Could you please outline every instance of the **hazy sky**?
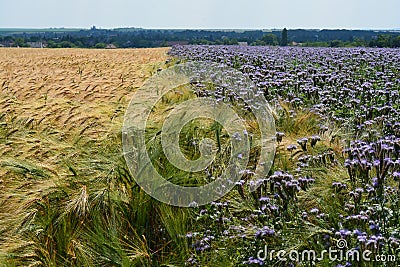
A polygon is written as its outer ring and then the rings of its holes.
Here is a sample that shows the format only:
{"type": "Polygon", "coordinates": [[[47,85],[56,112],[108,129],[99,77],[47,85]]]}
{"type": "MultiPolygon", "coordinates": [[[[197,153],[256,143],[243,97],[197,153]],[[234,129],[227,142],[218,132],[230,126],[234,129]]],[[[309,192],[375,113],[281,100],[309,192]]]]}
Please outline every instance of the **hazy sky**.
{"type": "Polygon", "coordinates": [[[133,27],[154,28],[196,28],[219,29],[225,28],[238,29],[302,28],[348,28],[379,29],[400,28],[400,0],[257,0],[126,0],[0,0],[0,28],[17,28],[63,27],[88,28],[94,25],[99,28],[133,27]]]}

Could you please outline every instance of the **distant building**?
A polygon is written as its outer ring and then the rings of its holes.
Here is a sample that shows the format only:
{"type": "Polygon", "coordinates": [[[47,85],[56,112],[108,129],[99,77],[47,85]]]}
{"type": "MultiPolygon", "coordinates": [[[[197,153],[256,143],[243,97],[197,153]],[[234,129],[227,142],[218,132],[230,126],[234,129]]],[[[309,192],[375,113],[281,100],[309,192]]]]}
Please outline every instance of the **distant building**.
{"type": "Polygon", "coordinates": [[[27,42],[27,45],[32,48],[43,48],[47,47],[47,44],[43,42],[39,41],[40,42],[27,42]]]}
{"type": "Polygon", "coordinates": [[[113,44],[109,44],[104,48],[109,49],[116,49],[117,47],[113,44]]]}
{"type": "Polygon", "coordinates": [[[296,42],[293,41],[292,44],[292,46],[301,46],[304,44],[296,42]]]}
{"type": "Polygon", "coordinates": [[[238,45],[241,46],[248,46],[248,42],[238,42],[238,45]]]}

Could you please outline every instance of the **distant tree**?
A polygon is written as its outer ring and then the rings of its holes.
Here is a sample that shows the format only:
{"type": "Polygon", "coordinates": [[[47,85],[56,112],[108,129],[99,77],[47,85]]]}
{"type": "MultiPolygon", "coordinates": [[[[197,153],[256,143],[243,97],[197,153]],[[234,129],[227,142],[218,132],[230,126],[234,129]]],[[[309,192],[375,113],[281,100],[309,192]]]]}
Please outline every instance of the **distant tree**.
{"type": "Polygon", "coordinates": [[[48,40],[47,43],[47,47],[50,48],[57,48],[58,47],[56,43],[52,40],[48,40]]]}
{"type": "Polygon", "coordinates": [[[269,34],[264,35],[261,40],[262,41],[267,45],[278,45],[278,39],[276,35],[274,34],[269,33],[269,34]]]}
{"type": "Polygon", "coordinates": [[[283,46],[287,46],[288,42],[288,32],[286,28],[284,28],[282,32],[281,41],[281,45],[283,46]]]}
{"type": "Polygon", "coordinates": [[[70,48],[74,47],[74,44],[69,41],[63,41],[57,45],[60,47],[63,48],[70,48]]]}
{"type": "Polygon", "coordinates": [[[14,37],[10,36],[6,36],[5,38],[4,36],[4,41],[11,42],[12,42],[16,39],[14,37]]]}
{"type": "Polygon", "coordinates": [[[85,47],[83,43],[81,41],[77,40],[74,42],[74,46],[81,48],[84,48],[85,47]]]}
{"type": "Polygon", "coordinates": [[[107,47],[107,44],[100,42],[98,43],[96,43],[95,48],[99,49],[103,49],[107,47]]]}
{"type": "Polygon", "coordinates": [[[28,46],[25,42],[24,38],[20,37],[19,37],[15,39],[15,42],[14,46],[21,47],[28,47],[28,46]]]}
{"type": "Polygon", "coordinates": [[[264,46],[267,44],[263,41],[261,40],[257,40],[253,42],[249,45],[254,46],[264,46]]]}
{"type": "Polygon", "coordinates": [[[400,36],[396,36],[398,37],[393,38],[392,46],[395,47],[400,47],[400,36]]]}
{"type": "Polygon", "coordinates": [[[237,39],[235,38],[229,39],[231,38],[224,38],[223,42],[224,42],[225,45],[237,45],[238,43],[237,39]]]}
{"type": "Polygon", "coordinates": [[[381,34],[383,35],[378,35],[377,42],[377,46],[380,47],[389,47],[390,45],[390,37],[389,35],[385,35],[381,34]]]}
{"type": "Polygon", "coordinates": [[[206,45],[211,43],[207,40],[205,39],[199,39],[201,40],[197,40],[197,44],[205,44],[206,45]]]}
{"type": "Polygon", "coordinates": [[[366,46],[367,44],[367,43],[363,38],[355,37],[352,43],[352,46],[359,46],[357,47],[366,46]]]}
{"type": "Polygon", "coordinates": [[[39,36],[31,36],[29,39],[30,42],[36,42],[40,41],[40,40],[39,36]]]}
{"type": "Polygon", "coordinates": [[[390,47],[391,45],[391,36],[389,35],[383,34],[379,34],[376,38],[372,39],[369,43],[369,46],[374,47],[390,47]]]}
{"type": "Polygon", "coordinates": [[[341,46],[341,41],[339,40],[332,40],[330,43],[330,47],[337,47],[341,46]]]}

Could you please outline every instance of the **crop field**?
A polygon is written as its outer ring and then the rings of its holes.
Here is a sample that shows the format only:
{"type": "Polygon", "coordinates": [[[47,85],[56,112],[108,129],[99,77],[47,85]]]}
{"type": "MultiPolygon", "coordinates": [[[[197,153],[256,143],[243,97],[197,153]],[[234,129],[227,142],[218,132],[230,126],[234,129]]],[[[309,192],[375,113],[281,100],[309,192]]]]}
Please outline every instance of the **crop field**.
{"type": "MultiPolygon", "coordinates": [[[[170,48],[111,50],[53,49],[0,49],[0,266],[308,266],[398,266],[400,258],[400,49],[215,46],[188,46],[170,48]],[[276,133],[276,149],[272,166],[268,174],[254,180],[255,165],[262,151],[256,141],[252,142],[247,169],[231,191],[220,199],[204,206],[186,208],[167,205],[152,198],[135,182],[124,158],[122,144],[124,116],[130,100],[148,78],[171,66],[188,61],[214,62],[232,68],[252,80],[268,103],[275,121],[276,133]],[[257,190],[250,192],[247,186],[252,183],[258,184],[257,190]]],[[[246,132],[256,139],[260,134],[257,123],[235,93],[222,85],[196,84],[190,87],[182,87],[167,95],[154,107],[148,123],[146,147],[151,153],[151,161],[161,175],[178,184],[201,185],[221,175],[229,157],[230,138],[221,125],[208,121],[196,121],[183,127],[179,137],[179,145],[188,160],[196,160],[199,156],[199,140],[206,138],[215,142],[220,152],[213,163],[202,171],[191,173],[179,170],[169,162],[163,151],[160,135],[160,126],[168,111],[188,99],[205,96],[233,105],[246,123],[246,132]]]]}
{"type": "MultiPolygon", "coordinates": [[[[70,233],[65,236],[64,245],[54,240],[56,229],[51,229],[51,223],[60,223],[58,216],[67,216],[68,209],[85,213],[88,203],[74,203],[74,197],[83,197],[82,201],[91,194],[99,194],[110,186],[108,182],[117,170],[121,157],[119,146],[124,112],[134,91],[165,62],[167,49],[146,49],[109,51],[68,49],[64,50],[0,49],[0,56],[0,93],[0,165],[1,206],[0,211],[0,262],[8,266],[16,265],[23,266],[38,262],[46,266],[73,265],[79,243],[70,233]],[[89,192],[92,185],[96,187],[95,191],[89,192]],[[12,255],[17,256],[18,260],[14,261],[12,255]]],[[[71,231],[80,225],[80,221],[73,222],[67,218],[69,226],[71,231]]]]}
{"type": "MultiPolygon", "coordinates": [[[[205,227],[190,234],[195,253],[191,259],[194,264],[207,265],[215,259],[222,261],[219,248],[223,248],[223,257],[228,267],[233,259],[239,261],[232,266],[246,265],[287,266],[393,266],[399,265],[400,143],[400,50],[353,48],[343,49],[307,48],[180,46],[172,49],[170,53],[183,59],[220,62],[239,70],[252,79],[263,92],[275,112],[278,144],[273,166],[268,176],[257,181],[262,184],[256,192],[247,195],[243,193],[247,180],[240,181],[237,186],[240,197],[216,203],[210,207],[199,209],[197,220],[205,227]],[[323,256],[323,252],[334,248],[343,252],[342,256],[323,256]],[[317,258],[304,257],[310,251],[316,254],[317,258]],[[360,255],[366,251],[372,255],[364,259],[360,255]],[[277,250],[283,252],[277,257],[277,250]]],[[[227,99],[219,90],[215,95],[227,99]]]]}

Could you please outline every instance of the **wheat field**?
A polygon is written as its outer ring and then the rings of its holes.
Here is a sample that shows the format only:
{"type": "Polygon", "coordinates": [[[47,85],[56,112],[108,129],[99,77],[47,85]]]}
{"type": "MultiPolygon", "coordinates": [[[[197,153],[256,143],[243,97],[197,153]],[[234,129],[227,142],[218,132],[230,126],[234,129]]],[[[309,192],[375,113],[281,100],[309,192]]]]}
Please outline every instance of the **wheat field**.
{"type": "MultiPolygon", "coordinates": [[[[89,136],[95,139],[107,138],[107,133],[114,128],[120,127],[124,109],[136,89],[140,87],[144,80],[153,74],[166,58],[166,49],[99,50],[67,49],[63,50],[31,49],[0,49],[0,75],[1,93],[0,105],[2,121],[2,125],[20,122],[26,128],[38,131],[49,131],[61,135],[65,138],[85,130],[85,136],[89,136]]],[[[51,158],[51,145],[35,141],[24,143],[27,138],[34,138],[29,134],[18,134],[20,129],[16,128],[7,133],[7,140],[17,135],[21,139],[16,142],[2,142],[0,151],[2,159],[9,156],[27,159],[35,160],[40,158],[42,164],[50,164],[54,162],[51,158]]]]}
{"type": "MultiPolygon", "coordinates": [[[[62,249],[59,241],[53,242],[59,251],[52,255],[50,244],[56,235],[49,230],[47,234],[38,235],[48,230],[47,223],[38,223],[35,218],[50,210],[60,210],[60,216],[75,207],[74,211],[84,211],[91,193],[89,188],[95,179],[105,179],[114,173],[121,159],[120,134],[125,110],[134,92],[152,75],[160,68],[166,68],[167,48],[145,49],[105,50],[66,49],[39,49],[1,48],[0,53],[0,242],[0,263],[8,266],[24,264],[43,265],[61,264],[57,257],[70,259],[68,264],[77,264],[78,240],[69,240],[62,249]],[[64,197],[50,201],[49,194],[61,191],[64,197]],[[67,255],[59,256],[61,251],[67,255]]],[[[48,224],[58,223],[60,219],[53,219],[48,224]]],[[[103,188],[97,184],[94,188],[100,192],[103,188]]],[[[102,184],[106,188],[111,183],[107,180],[102,184]]],[[[76,225],[70,228],[76,229],[76,225]]]]}
{"type": "MultiPolygon", "coordinates": [[[[2,159],[9,157],[25,159],[36,161],[61,175],[60,170],[51,165],[55,162],[53,150],[55,145],[59,150],[59,144],[51,144],[35,138],[44,132],[58,135],[62,139],[81,137],[83,133],[94,140],[107,138],[108,133],[120,127],[125,107],[135,91],[161,64],[166,58],[166,49],[99,50],[90,50],[68,49],[62,50],[0,49],[0,67],[1,71],[0,80],[1,88],[0,103],[2,126],[11,126],[16,123],[15,128],[9,130],[6,135],[7,142],[1,142],[0,154],[2,159]],[[27,133],[21,133],[20,125],[26,129],[27,133]]],[[[4,169],[1,175],[6,184],[4,169]]]]}

